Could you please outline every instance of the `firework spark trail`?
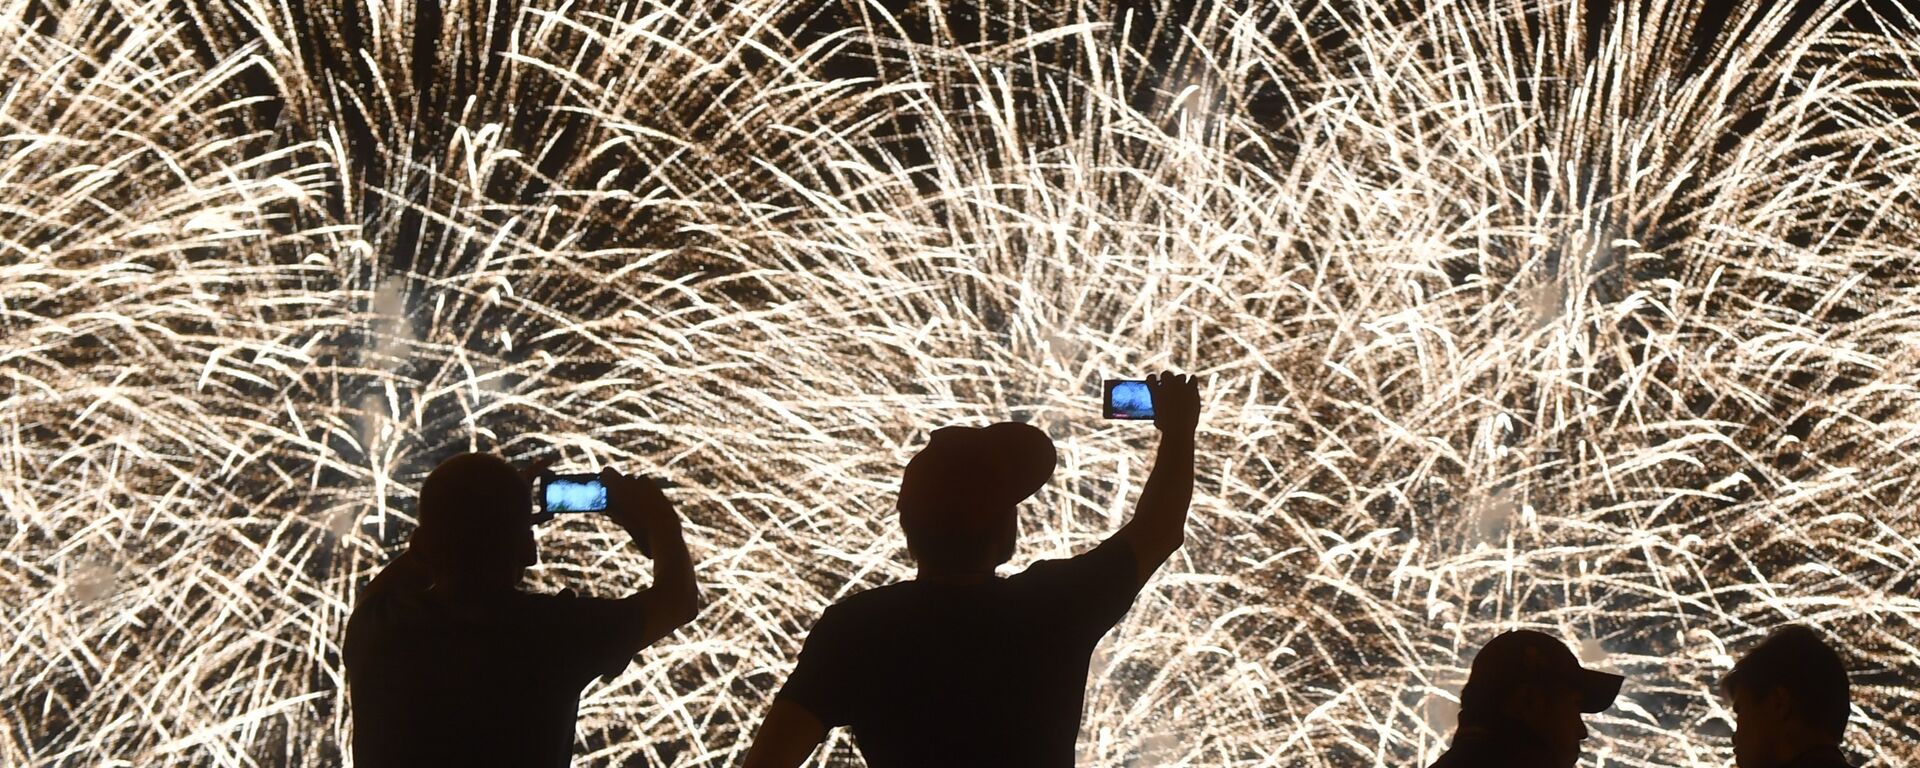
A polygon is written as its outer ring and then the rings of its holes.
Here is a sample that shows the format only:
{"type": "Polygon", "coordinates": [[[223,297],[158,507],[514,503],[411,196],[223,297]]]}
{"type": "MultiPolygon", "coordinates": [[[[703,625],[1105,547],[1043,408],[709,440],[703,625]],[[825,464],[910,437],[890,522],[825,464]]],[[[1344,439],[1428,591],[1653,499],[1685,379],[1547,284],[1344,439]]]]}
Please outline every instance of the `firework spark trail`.
{"type": "MultiPolygon", "coordinates": [[[[1917,42],[1836,24],[1839,2],[1797,28],[1783,12],[1732,19],[1728,44],[1688,61],[1686,15],[1660,4],[1623,11],[1586,52],[1577,3],[1314,6],[1210,5],[1123,29],[1111,6],[990,7],[1004,34],[963,49],[876,17],[847,35],[797,35],[810,11],[783,5],[446,3],[438,62],[409,58],[429,14],[410,5],[128,4],[0,4],[9,85],[0,106],[0,328],[0,502],[5,503],[2,763],[337,764],[349,737],[337,646],[353,594],[409,532],[413,488],[438,458],[471,447],[657,472],[676,482],[709,604],[699,621],[585,693],[581,745],[591,763],[713,765],[734,762],[815,615],[835,598],[910,575],[890,506],[899,469],[930,426],[1013,416],[1037,422],[1060,442],[1062,467],[1025,516],[1021,563],[1084,549],[1123,520],[1149,458],[1143,429],[1091,419],[1095,381],[1175,365],[1203,373],[1209,405],[1191,537],[1096,657],[1082,742],[1084,765],[1406,765],[1441,747],[1467,657],[1495,632],[1532,621],[1629,675],[1628,690],[1588,744],[1604,765],[1726,765],[1712,680],[1770,626],[1804,620],[1834,629],[1859,671],[1852,745],[1878,766],[1915,761],[1917,381],[1920,291],[1914,279],[1917,42]],[[832,78],[871,55],[883,83],[832,78]]],[[[643,567],[609,530],[572,520],[543,532],[539,588],[623,589],[643,567]]],[[[842,735],[823,761],[858,764],[842,735]]]]}

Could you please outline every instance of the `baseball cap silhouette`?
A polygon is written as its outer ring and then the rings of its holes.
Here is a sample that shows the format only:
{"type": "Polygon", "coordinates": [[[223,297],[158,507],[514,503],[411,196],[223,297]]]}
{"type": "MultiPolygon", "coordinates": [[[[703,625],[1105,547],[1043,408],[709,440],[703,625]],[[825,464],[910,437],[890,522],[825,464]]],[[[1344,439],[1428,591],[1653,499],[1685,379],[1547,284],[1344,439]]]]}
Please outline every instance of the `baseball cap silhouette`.
{"type": "Polygon", "coordinates": [[[1042,430],[1024,423],[1002,422],[983,427],[949,426],[932,431],[928,443],[911,459],[903,473],[898,505],[903,516],[928,513],[963,513],[1007,508],[1027,498],[1044,485],[1054,468],[1057,456],[1051,440],[1042,430]]]}
{"type": "Polygon", "coordinates": [[[1625,680],[1622,676],[1583,668],[1564,643],[1546,634],[1531,630],[1514,630],[1502,634],[1489,641],[1473,659],[1466,688],[1462,693],[1463,701],[1469,694],[1478,699],[1497,700],[1514,689],[1526,685],[1556,685],[1578,692],[1581,698],[1581,712],[1598,714],[1611,706],[1625,680]]]}

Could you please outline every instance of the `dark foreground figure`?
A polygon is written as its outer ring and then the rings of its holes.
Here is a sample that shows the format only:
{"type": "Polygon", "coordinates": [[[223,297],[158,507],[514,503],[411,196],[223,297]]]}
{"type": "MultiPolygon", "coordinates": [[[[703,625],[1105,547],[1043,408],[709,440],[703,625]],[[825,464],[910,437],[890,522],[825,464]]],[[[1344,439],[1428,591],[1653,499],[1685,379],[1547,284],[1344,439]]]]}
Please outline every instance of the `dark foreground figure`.
{"type": "Polygon", "coordinates": [[[567,766],[570,760],[579,692],[593,677],[618,672],[643,648],[693,619],[698,601],[691,563],[671,504],[652,483],[602,471],[609,495],[609,516],[655,557],[653,587],[619,600],[518,592],[522,571],[536,562],[529,481],[505,461],[489,455],[467,454],[445,461],[427,478],[420,495],[419,522],[408,551],[390,565],[362,592],[348,625],[344,651],[354,723],[353,755],[357,766],[567,766]]]}
{"type": "Polygon", "coordinates": [[[1722,691],[1731,699],[1737,723],[1733,740],[1737,768],[1848,768],[1840,747],[1850,711],[1850,684],[1840,656],[1809,627],[1789,626],[1774,632],[1739,661],[1722,682],[1722,691]]]}
{"type": "Polygon", "coordinates": [[[1473,659],[1467,684],[1462,692],[1458,727],[1449,750],[1430,768],[1572,768],[1578,760],[1580,743],[1589,735],[1580,715],[1600,712],[1610,707],[1624,681],[1621,676],[1581,668],[1576,657],[1563,643],[1543,633],[1519,629],[1493,638],[1473,659]]]}
{"type": "Polygon", "coordinates": [[[1120,620],[1149,576],[1180,546],[1192,492],[1199,395],[1193,378],[1163,374],[1149,380],[1163,442],[1133,518],[1117,533],[1090,551],[1067,560],[1037,562],[1017,575],[1001,579],[993,571],[1014,555],[1017,504],[1043,486],[1056,463],[1052,443],[1041,430],[1018,423],[937,429],[904,471],[898,507],[908,546],[918,566],[917,579],[856,594],[825,610],[810,633],[792,675],[776,698],[745,760],[748,768],[799,766],[833,727],[850,726],[867,764],[876,768],[1072,766],[1090,656],[1100,638],[1120,620]]]}

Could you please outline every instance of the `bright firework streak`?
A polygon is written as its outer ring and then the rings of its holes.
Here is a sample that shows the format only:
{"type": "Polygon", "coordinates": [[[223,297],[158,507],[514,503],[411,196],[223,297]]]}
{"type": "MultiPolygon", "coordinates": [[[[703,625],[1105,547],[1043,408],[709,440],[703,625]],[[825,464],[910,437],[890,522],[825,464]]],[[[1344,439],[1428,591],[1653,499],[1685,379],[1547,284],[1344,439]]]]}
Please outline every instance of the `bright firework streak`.
{"type": "MultiPolygon", "coordinates": [[[[1664,5],[1624,10],[1586,52],[1578,3],[1352,3],[1348,13],[1225,4],[1122,32],[1108,6],[993,6],[982,45],[905,44],[883,17],[842,36],[787,38],[806,14],[777,4],[451,3],[437,24],[403,4],[79,4],[54,11],[19,0],[0,5],[7,68],[0,207],[0,397],[7,764],[335,764],[347,739],[337,646],[353,593],[409,531],[412,489],[438,457],[473,446],[658,472],[676,480],[710,604],[698,622],[585,694],[580,737],[593,763],[729,764],[787,669],[802,632],[829,601],[909,574],[890,506],[899,468],[930,426],[1013,416],[1038,422],[1061,442],[1061,471],[1026,515],[1021,561],[1083,549],[1119,523],[1146,468],[1143,429],[1094,419],[1098,380],[1174,365],[1203,373],[1209,397],[1201,484],[1187,549],[1150,586],[1096,661],[1082,742],[1086,765],[1406,765],[1429,759],[1442,744],[1464,659],[1491,634],[1530,620],[1631,677],[1589,746],[1605,765],[1726,765],[1725,710],[1709,689],[1737,651],[1780,622],[1813,621],[1845,638],[1859,677],[1852,745],[1880,766],[1915,760],[1917,496],[1916,41],[1837,24],[1837,1],[1804,24],[1738,12],[1712,50],[1688,61],[1688,13],[1664,5]],[[869,50],[884,57],[884,83],[827,78],[869,50]],[[431,67],[412,55],[422,27],[443,43],[431,67]],[[1152,67],[1123,49],[1154,44],[1152,67]]],[[[643,568],[608,530],[577,522],[544,533],[539,585],[623,589],[643,568]]],[[[827,763],[856,762],[843,740],[827,763]]]]}

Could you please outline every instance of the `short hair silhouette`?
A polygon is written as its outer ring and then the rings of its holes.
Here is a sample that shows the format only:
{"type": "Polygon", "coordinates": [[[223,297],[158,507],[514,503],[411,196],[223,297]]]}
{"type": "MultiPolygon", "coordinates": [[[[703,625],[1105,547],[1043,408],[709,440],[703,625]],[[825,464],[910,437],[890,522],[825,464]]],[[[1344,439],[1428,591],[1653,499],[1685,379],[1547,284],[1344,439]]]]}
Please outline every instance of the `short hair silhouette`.
{"type": "Polygon", "coordinates": [[[1790,625],[1776,630],[1739,660],[1721,682],[1721,690],[1730,696],[1743,689],[1762,696],[1776,690],[1784,690],[1791,702],[1794,712],[1809,728],[1837,743],[1842,739],[1850,713],[1850,685],[1844,665],[1838,653],[1813,630],[1804,626],[1790,625]]]}
{"type": "Polygon", "coordinates": [[[946,427],[932,431],[927,445],[911,459],[902,476],[898,505],[900,522],[910,552],[917,562],[939,568],[993,567],[1009,561],[1014,553],[1017,525],[1016,505],[1042,487],[1051,475],[1057,458],[1052,442],[1043,431],[1024,423],[1003,422],[983,427],[946,427]]]}
{"type": "Polygon", "coordinates": [[[471,577],[499,569],[502,563],[514,563],[527,555],[521,551],[531,542],[530,486],[513,466],[500,457],[476,452],[454,456],[438,465],[423,483],[418,507],[420,520],[413,537],[413,546],[419,550],[426,567],[438,577],[471,577]]]}

